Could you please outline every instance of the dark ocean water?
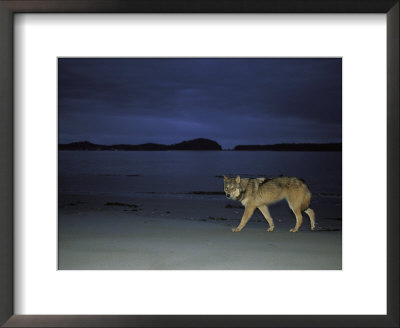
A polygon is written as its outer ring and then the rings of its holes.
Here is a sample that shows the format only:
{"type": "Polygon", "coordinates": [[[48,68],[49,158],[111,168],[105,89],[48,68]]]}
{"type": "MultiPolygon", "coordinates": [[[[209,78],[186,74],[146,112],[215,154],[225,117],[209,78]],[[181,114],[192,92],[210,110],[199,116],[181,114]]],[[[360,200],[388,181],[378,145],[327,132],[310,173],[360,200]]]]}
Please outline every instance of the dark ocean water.
{"type": "Polygon", "coordinates": [[[58,155],[59,183],[59,192],[65,194],[110,195],[128,196],[134,194],[185,194],[189,197],[207,197],[209,192],[223,192],[223,175],[232,176],[239,174],[243,177],[275,177],[280,175],[300,177],[306,181],[314,195],[329,197],[341,197],[342,183],[342,152],[283,152],[261,151],[111,151],[60,151],[58,155]],[[200,191],[205,193],[193,193],[200,191]]]}

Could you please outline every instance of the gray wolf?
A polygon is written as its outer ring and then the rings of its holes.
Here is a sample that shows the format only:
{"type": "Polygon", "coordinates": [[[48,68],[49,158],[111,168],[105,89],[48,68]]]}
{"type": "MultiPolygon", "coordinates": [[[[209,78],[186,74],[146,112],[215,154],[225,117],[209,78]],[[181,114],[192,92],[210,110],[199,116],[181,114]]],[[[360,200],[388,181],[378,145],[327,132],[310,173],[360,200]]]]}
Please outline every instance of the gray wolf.
{"type": "Polygon", "coordinates": [[[290,232],[297,232],[302,224],[302,212],[304,211],[309,217],[311,225],[311,231],[315,230],[315,213],[310,207],[311,193],[304,181],[295,177],[258,178],[254,179],[244,178],[238,176],[231,178],[224,176],[224,189],[227,198],[240,201],[245,208],[245,210],[239,225],[231,231],[236,232],[241,231],[247,223],[255,210],[259,209],[269,224],[268,232],[274,231],[274,223],[267,206],[280,200],[286,199],[290,208],[293,212],[296,218],[296,224],[294,228],[290,229],[290,232]]]}

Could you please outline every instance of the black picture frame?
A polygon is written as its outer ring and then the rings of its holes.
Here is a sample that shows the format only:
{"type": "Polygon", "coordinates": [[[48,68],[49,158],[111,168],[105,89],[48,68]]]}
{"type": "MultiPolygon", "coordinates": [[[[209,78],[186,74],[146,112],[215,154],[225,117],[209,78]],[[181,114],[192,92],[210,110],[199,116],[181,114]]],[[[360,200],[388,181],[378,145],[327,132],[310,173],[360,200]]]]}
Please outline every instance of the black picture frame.
{"type": "Polygon", "coordinates": [[[0,323],[6,327],[161,327],[169,326],[180,327],[217,326],[278,327],[399,327],[399,188],[399,23],[399,0],[85,0],[26,0],[0,0],[0,323]],[[121,316],[105,315],[14,315],[13,280],[13,198],[14,168],[13,155],[14,151],[13,136],[13,18],[15,13],[385,13],[387,17],[387,243],[387,315],[368,315],[364,316],[352,315],[296,315],[292,316],[272,315],[265,316],[181,315],[125,315],[121,316]]]}

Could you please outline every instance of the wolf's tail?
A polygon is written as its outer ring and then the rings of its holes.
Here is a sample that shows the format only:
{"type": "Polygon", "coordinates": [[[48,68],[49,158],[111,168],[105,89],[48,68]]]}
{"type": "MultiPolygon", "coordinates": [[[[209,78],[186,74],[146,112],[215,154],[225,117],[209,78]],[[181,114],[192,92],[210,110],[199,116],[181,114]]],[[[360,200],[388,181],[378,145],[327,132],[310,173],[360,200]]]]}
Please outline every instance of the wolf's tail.
{"type": "Polygon", "coordinates": [[[314,210],[309,207],[310,206],[311,198],[311,193],[307,186],[307,192],[306,190],[305,196],[302,203],[302,211],[304,211],[309,217],[311,225],[311,230],[314,231],[315,229],[315,214],[314,210]]]}
{"type": "Polygon", "coordinates": [[[304,187],[306,188],[305,195],[302,202],[301,207],[301,211],[304,211],[308,209],[310,205],[311,199],[311,193],[306,185],[304,187]]]}

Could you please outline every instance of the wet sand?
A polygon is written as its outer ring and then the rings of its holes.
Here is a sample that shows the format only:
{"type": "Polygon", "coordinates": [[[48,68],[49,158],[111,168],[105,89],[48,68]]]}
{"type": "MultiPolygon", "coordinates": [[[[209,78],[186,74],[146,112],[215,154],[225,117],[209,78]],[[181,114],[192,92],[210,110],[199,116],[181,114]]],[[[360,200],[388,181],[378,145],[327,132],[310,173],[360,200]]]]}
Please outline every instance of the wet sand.
{"type": "Polygon", "coordinates": [[[198,270],[208,269],[213,270],[230,269],[245,270],[249,269],[266,270],[340,270],[342,261],[342,246],[341,219],[336,212],[326,208],[323,201],[317,202],[315,209],[317,214],[317,231],[311,232],[308,218],[304,215],[303,225],[298,233],[290,233],[289,229],[295,225],[295,218],[284,201],[270,206],[270,212],[275,221],[275,232],[267,232],[268,224],[257,210],[242,232],[234,233],[230,230],[238,225],[243,211],[238,202],[227,200],[218,195],[200,196],[141,194],[130,198],[103,196],[61,195],[59,199],[59,269],[64,270],[96,269],[113,270],[127,269],[132,270],[179,270],[183,269],[198,270]]]}

